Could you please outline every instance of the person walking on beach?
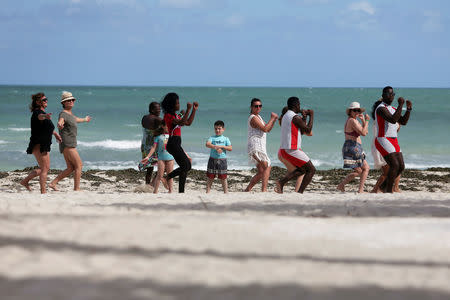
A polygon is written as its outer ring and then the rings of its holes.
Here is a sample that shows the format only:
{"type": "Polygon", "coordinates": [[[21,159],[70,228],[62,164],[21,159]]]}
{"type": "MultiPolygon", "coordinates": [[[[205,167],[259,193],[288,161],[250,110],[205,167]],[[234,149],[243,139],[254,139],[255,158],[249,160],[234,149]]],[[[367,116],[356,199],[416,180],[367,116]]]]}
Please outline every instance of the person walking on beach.
{"type": "Polygon", "coordinates": [[[344,168],[350,168],[352,170],[342,181],[337,187],[338,190],[345,192],[345,185],[359,175],[360,179],[358,193],[364,193],[364,185],[368,175],[370,167],[365,159],[366,156],[363,150],[360,136],[366,136],[368,133],[368,129],[370,117],[368,114],[362,114],[366,110],[360,107],[360,102],[352,102],[346,110],[348,118],[344,126],[345,141],[342,149],[342,153],[344,161],[344,168]]]}
{"type": "MultiPolygon", "coordinates": [[[[278,153],[278,158],[285,166],[288,171],[289,172],[290,172],[294,171],[296,167],[287,160],[283,158],[279,150],[278,153]]],[[[301,175],[297,177],[294,189],[296,192],[299,189],[304,176],[305,175],[301,175]]],[[[286,106],[284,107],[283,108],[281,114],[278,119],[279,123],[280,127],[281,126],[281,122],[284,115],[288,110],[288,107],[286,106]]]]}
{"type": "Polygon", "coordinates": [[[40,190],[42,194],[46,193],[46,184],[49,168],[50,170],[50,158],[49,153],[51,149],[52,135],[54,135],[58,142],[61,142],[61,137],[54,129],[56,128],[51,120],[52,113],[46,113],[45,110],[48,104],[48,100],[44,93],[38,93],[31,96],[32,100],[30,106],[30,110],[32,113],[30,125],[31,127],[31,135],[28,147],[26,151],[29,154],[33,154],[37,161],[39,167],[31,172],[27,177],[20,181],[20,184],[30,191],[29,181],[35,177],[39,176],[40,190]]]}
{"type": "Polygon", "coordinates": [[[74,174],[74,191],[80,191],[80,182],[82,170],[82,161],[76,148],[77,144],[77,123],[86,122],[90,122],[91,118],[89,115],[84,118],[79,118],[74,115],[72,111],[76,100],[70,92],[64,91],[61,97],[61,103],[64,110],[59,114],[58,127],[62,140],[59,147],[60,151],[63,155],[67,166],[48,186],[55,190],[58,190],[57,185],[59,181],[68,176],[73,172],[74,174]]]}
{"type": "Polygon", "coordinates": [[[281,145],[279,151],[279,155],[284,159],[290,162],[295,168],[294,170],[289,172],[282,178],[276,181],[275,191],[282,194],[284,185],[290,180],[304,174],[304,176],[298,192],[302,194],[311,181],[315,173],[316,169],[307,155],[301,149],[301,133],[309,134],[312,130],[314,119],[314,110],[307,110],[303,112],[306,116],[309,116],[309,120],[307,124],[302,117],[298,115],[301,111],[299,98],[295,97],[290,97],[287,101],[288,110],[284,115],[281,122],[281,145]]]}
{"type": "MultiPolygon", "coordinates": [[[[174,164],[174,158],[166,149],[169,137],[167,125],[161,120],[157,120],[154,124],[158,127],[153,131],[155,136],[154,139],[154,143],[147,155],[141,162],[145,165],[155,152],[157,155],[157,159],[158,171],[153,184],[155,194],[158,193],[159,185],[163,177],[165,172],[169,173],[172,172],[174,164]]],[[[166,187],[170,193],[172,193],[173,187],[173,179],[168,179],[166,187]]]]}
{"type": "MultiPolygon", "coordinates": [[[[285,166],[287,168],[288,172],[290,172],[294,171],[296,167],[291,163],[283,157],[279,150],[278,154],[278,158],[285,166]]],[[[302,175],[298,176],[296,180],[295,187],[295,191],[298,191],[301,185],[304,175],[303,173],[302,175]]],[[[279,125],[281,126],[281,122],[284,115],[288,110],[288,106],[284,106],[282,110],[281,114],[278,120],[279,121],[279,125]]],[[[304,110],[301,111],[301,116],[305,124],[307,120],[307,116],[304,110]]],[[[302,136],[304,134],[307,136],[313,136],[312,131],[308,133],[305,133],[301,131],[302,136]]]]}
{"type": "Polygon", "coordinates": [[[209,138],[206,143],[206,147],[211,149],[207,167],[207,184],[206,193],[209,193],[214,179],[216,175],[221,181],[224,193],[228,193],[227,176],[227,160],[226,151],[232,151],[232,146],[230,141],[228,137],[223,136],[223,132],[225,131],[225,126],[223,121],[217,120],[214,124],[215,135],[209,138]]]}
{"type": "MultiPolygon", "coordinates": [[[[158,126],[157,124],[161,124],[162,120],[160,117],[161,109],[161,105],[157,102],[151,102],[149,105],[149,114],[143,116],[141,122],[143,134],[143,137],[141,141],[141,149],[142,159],[148,156],[150,150],[154,144],[155,132],[158,126]]],[[[140,168],[140,170],[145,170],[146,172],[145,181],[147,185],[151,184],[151,179],[154,167],[157,163],[157,153],[155,152],[140,168]]]]}
{"type": "MultiPolygon", "coordinates": [[[[378,193],[383,192],[383,186],[385,186],[385,182],[389,169],[389,167],[384,159],[376,148],[375,143],[377,133],[375,124],[373,124],[373,134],[374,138],[371,147],[372,157],[373,155],[374,167],[376,169],[381,169],[382,174],[381,174],[376,183],[373,187],[371,193],[378,193]]],[[[401,192],[399,185],[401,174],[394,180],[393,192],[401,192]]],[[[397,122],[398,128],[398,132],[400,128],[397,122]]],[[[374,116],[374,110],[371,115],[374,116]]],[[[380,104],[376,104],[375,108],[380,104]]]]}
{"type": "Polygon", "coordinates": [[[412,108],[412,101],[406,100],[407,109],[404,115],[401,115],[403,106],[405,101],[403,97],[398,97],[398,107],[396,108],[392,107],[391,105],[395,97],[395,93],[392,87],[388,86],[383,89],[382,96],[382,101],[375,110],[377,135],[376,134],[375,144],[376,148],[381,154],[386,162],[389,165],[389,169],[386,180],[386,192],[392,193],[395,180],[401,174],[404,169],[404,162],[403,157],[397,138],[398,131],[397,122],[401,125],[406,125],[409,119],[412,108]]]}
{"type": "Polygon", "coordinates": [[[257,174],[253,176],[245,190],[245,192],[251,191],[255,184],[261,180],[262,184],[262,192],[267,192],[268,181],[269,179],[271,167],[271,162],[267,154],[266,147],[266,133],[271,131],[278,117],[276,113],[272,112],[269,122],[266,124],[260,115],[262,108],[262,103],[260,99],[252,98],[250,106],[250,115],[248,119],[248,142],[247,147],[249,159],[251,162],[256,164],[257,174]]]}
{"type": "Polygon", "coordinates": [[[164,112],[164,121],[168,128],[169,134],[169,139],[167,145],[167,151],[173,156],[179,167],[167,175],[162,178],[163,183],[169,179],[179,176],[179,193],[184,193],[185,189],[185,184],[188,171],[191,169],[191,163],[189,158],[181,146],[181,126],[190,126],[192,123],[199,105],[196,101],[192,104],[188,102],[185,114],[181,118],[176,112],[180,110],[179,96],[173,92],[166,95],[161,103],[161,106],[164,112]]]}

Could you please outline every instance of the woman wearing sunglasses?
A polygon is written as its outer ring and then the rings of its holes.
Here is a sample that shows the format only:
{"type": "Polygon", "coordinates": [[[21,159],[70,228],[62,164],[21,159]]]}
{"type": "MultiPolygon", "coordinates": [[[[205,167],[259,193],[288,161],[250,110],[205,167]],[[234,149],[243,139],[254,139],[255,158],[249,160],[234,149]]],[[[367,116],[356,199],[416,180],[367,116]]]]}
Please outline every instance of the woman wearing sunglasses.
{"type": "Polygon", "coordinates": [[[346,111],[348,116],[348,118],[344,126],[345,140],[342,151],[344,162],[344,168],[348,168],[352,169],[351,173],[347,175],[341,183],[337,187],[338,190],[345,192],[345,185],[354,179],[355,177],[360,176],[360,180],[358,193],[364,193],[364,184],[369,172],[369,166],[365,158],[365,154],[362,148],[361,140],[360,136],[367,136],[370,117],[368,114],[362,114],[366,110],[360,107],[360,103],[356,102],[352,102],[346,111]]]}
{"type": "Polygon", "coordinates": [[[266,147],[266,133],[271,131],[278,117],[276,113],[272,112],[269,122],[266,124],[259,114],[262,109],[262,103],[260,99],[255,98],[251,100],[250,110],[250,115],[248,119],[248,143],[247,148],[250,161],[256,164],[257,174],[253,176],[245,190],[247,192],[251,191],[255,184],[262,180],[262,192],[267,192],[267,188],[271,167],[271,162],[267,154],[266,147]]]}
{"type": "Polygon", "coordinates": [[[63,109],[59,116],[58,124],[57,124],[62,140],[60,144],[60,152],[63,153],[67,166],[67,168],[60,173],[48,186],[57,191],[57,185],[59,181],[68,176],[74,171],[74,191],[80,191],[80,181],[82,169],[82,161],[76,149],[77,143],[77,123],[84,122],[90,122],[91,118],[88,116],[81,118],[76,117],[72,112],[73,107],[76,100],[70,92],[64,91],[61,97],[61,102],[63,109]]]}
{"type": "Polygon", "coordinates": [[[29,181],[34,177],[39,176],[40,190],[42,194],[46,193],[46,184],[48,172],[50,168],[50,160],[49,153],[51,149],[52,135],[54,135],[58,142],[61,142],[61,138],[59,134],[54,131],[54,126],[51,120],[51,113],[46,113],[45,110],[47,108],[48,100],[44,93],[39,93],[32,95],[32,102],[30,106],[30,109],[32,113],[31,120],[31,135],[29,145],[27,149],[27,154],[33,154],[38,162],[39,168],[34,170],[25,178],[19,183],[31,192],[31,188],[29,185],[29,181]]]}

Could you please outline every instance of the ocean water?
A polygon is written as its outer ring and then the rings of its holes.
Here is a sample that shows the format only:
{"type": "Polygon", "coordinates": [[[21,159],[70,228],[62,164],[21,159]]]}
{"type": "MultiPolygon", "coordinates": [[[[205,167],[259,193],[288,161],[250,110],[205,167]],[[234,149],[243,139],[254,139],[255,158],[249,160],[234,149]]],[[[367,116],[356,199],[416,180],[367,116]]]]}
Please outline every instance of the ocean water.
{"type": "MultiPolygon", "coordinates": [[[[341,148],[344,141],[343,127],[346,120],[345,109],[351,101],[358,101],[370,113],[372,105],[380,96],[382,88],[286,88],[234,87],[127,87],[23,86],[0,86],[0,102],[3,108],[0,114],[0,170],[13,170],[36,165],[34,157],[25,153],[30,135],[30,114],[28,107],[33,93],[44,91],[49,100],[47,112],[53,112],[53,123],[57,123],[57,117],[62,108],[59,101],[62,90],[69,90],[77,99],[73,112],[80,117],[91,115],[91,123],[80,123],[78,129],[78,149],[86,169],[111,169],[136,168],[140,158],[140,142],[142,135],[140,122],[143,115],[148,113],[148,104],[153,101],[160,101],[165,94],[172,91],[179,94],[181,106],[185,107],[187,101],[198,101],[200,105],[193,125],[182,129],[182,145],[193,159],[193,168],[205,169],[210,151],[205,146],[206,139],[213,134],[213,123],[219,119],[225,122],[225,135],[229,137],[233,146],[233,151],[228,153],[229,169],[248,169],[255,166],[249,164],[246,151],[247,135],[247,122],[250,100],[254,97],[260,98],[263,104],[262,117],[267,121],[272,111],[279,115],[289,96],[300,97],[302,108],[315,110],[315,119],[312,137],[303,137],[302,147],[318,169],[342,168],[341,148]]],[[[413,102],[413,110],[408,125],[400,129],[399,140],[407,168],[450,167],[450,142],[449,135],[450,89],[395,88],[396,95],[409,99],[413,102]]],[[[267,150],[274,165],[281,165],[276,156],[280,142],[280,127],[276,125],[267,137],[267,150]]],[[[65,162],[54,139],[51,154],[51,168],[65,168],[65,162]]],[[[368,136],[362,138],[363,147],[368,155],[368,162],[372,164],[370,149],[372,134],[370,129],[368,136]]]]}

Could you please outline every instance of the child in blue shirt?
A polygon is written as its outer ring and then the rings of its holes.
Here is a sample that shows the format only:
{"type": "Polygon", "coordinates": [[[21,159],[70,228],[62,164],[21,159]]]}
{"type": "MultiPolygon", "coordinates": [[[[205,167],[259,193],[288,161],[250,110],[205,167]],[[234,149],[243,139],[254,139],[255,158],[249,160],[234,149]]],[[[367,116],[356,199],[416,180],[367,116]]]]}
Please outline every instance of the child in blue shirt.
{"type": "Polygon", "coordinates": [[[158,192],[159,185],[162,180],[164,185],[168,190],[170,194],[172,192],[173,184],[173,179],[168,179],[166,182],[162,179],[165,172],[168,174],[173,170],[174,164],[174,158],[166,149],[167,142],[169,137],[167,125],[165,123],[161,123],[161,125],[155,130],[155,134],[154,143],[147,156],[140,162],[145,164],[150,157],[155,151],[157,154],[158,160],[157,164],[158,170],[156,177],[154,181],[154,193],[158,192]]]}
{"type": "Polygon", "coordinates": [[[224,193],[228,193],[227,176],[227,166],[226,151],[232,151],[232,146],[230,141],[228,137],[223,136],[223,132],[225,131],[224,122],[219,120],[214,123],[214,127],[215,135],[210,137],[206,143],[206,148],[211,148],[209,161],[207,167],[207,184],[206,193],[209,193],[214,179],[216,175],[221,181],[224,193]]]}

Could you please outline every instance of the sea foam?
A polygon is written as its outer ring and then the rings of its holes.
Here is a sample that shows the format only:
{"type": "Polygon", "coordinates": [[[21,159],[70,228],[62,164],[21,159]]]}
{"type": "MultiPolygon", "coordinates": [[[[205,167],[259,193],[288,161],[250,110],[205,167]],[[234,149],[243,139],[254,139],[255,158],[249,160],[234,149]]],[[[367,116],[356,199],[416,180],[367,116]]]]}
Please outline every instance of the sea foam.
{"type": "Polygon", "coordinates": [[[83,147],[90,148],[101,148],[117,150],[139,149],[141,144],[141,140],[115,140],[107,139],[107,140],[92,142],[88,142],[78,141],[78,145],[83,147]]]}
{"type": "Polygon", "coordinates": [[[12,131],[16,131],[20,132],[25,131],[30,131],[30,128],[21,128],[9,127],[8,130],[12,131]]]}
{"type": "Polygon", "coordinates": [[[138,168],[138,163],[134,161],[84,161],[83,164],[86,169],[90,169],[111,170],[116,170],[127,169],[131,168],[137,170],[138,168]]]}

